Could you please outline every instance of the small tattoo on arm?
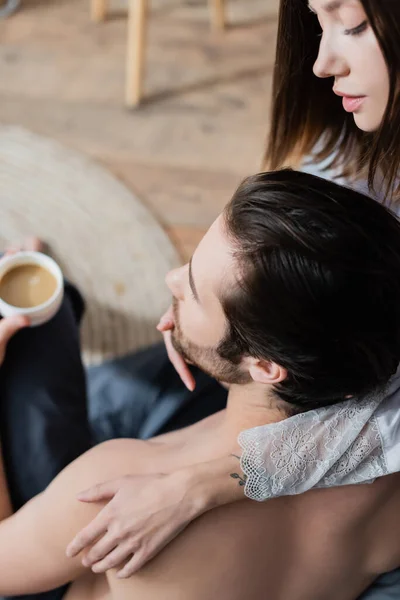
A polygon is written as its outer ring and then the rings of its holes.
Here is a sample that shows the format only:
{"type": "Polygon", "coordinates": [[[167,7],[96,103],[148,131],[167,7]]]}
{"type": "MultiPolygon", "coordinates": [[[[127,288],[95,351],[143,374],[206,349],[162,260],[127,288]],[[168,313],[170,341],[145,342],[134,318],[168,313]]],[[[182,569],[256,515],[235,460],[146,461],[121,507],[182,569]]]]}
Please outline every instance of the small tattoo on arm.
{"type": "MultiPolygon", "coordinates": [[[[247,476],[245,474],[241,475],[239,473],[233,472],[235,473],[230,473],[230,477],[238,480],[238,484],[242,487],[245,486],[247,480],[247,476]]],[[[230,455],[240,460],[240,457],[234,454],[230,455]]]]}
{"type": "Polygon", "coordinates": [[[239,486],[245,486],[247,477],[246,476],[246,475],[241,476],[240,474],[236,473],[231,473],[230,476],[231,477],[235,479],[238,479],[239,486]]]}

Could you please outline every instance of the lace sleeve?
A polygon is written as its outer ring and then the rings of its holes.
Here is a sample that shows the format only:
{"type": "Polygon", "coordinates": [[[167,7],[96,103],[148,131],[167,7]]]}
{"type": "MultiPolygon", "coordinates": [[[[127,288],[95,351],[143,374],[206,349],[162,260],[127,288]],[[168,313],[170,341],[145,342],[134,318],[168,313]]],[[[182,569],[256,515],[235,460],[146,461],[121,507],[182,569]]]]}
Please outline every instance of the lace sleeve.
{"type": "Polygon", "coordinates": [[[245,489],[246,496],[257,501],[264,501],[277,496],[300,494],[314,487],[329,487],[341,485],[371,482],[377,477],[388,473],[379,427],[375,412],[382,402],[382,398],[375,397],[358,401],[350,400],[338,405],[299,414],[279,422],[247,430],[241,433],[238,440],[243,452],[241,459],[241,467],[247,479],[245,489]]]}

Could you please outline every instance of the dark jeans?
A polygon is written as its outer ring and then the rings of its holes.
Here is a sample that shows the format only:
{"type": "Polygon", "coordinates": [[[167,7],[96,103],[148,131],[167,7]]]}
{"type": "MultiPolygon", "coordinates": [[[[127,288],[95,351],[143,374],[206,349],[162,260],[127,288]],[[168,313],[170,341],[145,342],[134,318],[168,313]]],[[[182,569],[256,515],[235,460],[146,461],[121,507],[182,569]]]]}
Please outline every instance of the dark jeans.
{"type": "MultiPolygon", "coordinates": [[[[223,408],[226,403],[226,391],[216,382],[195,368],[196,391],[190,394],[180,381],[168,359],[163,345],[158,345],[101,367],[91,369],[88,374],[89,392],[87,399],[85,373],[81,360],[78,325],[83,311],[83,302],[78,292],[67,283],[65,299],[59,312],[50,322],[40,327],[21,331],[11,341],[7,349],[5,361],[0,370],[0,433],[7,477],[13,505],[16,510],[34,496],[42,491],[65,466],[96,443],[110,438],[123,437],[146,438],[191,424],[223,408]]],[[[54,591],[20,598],[35,600],[61,600],[66,587],[54,591]]],[[[381,583],[376,595],[370,593],[367,600],[385,600],[393,597],[379,594],[383,588],[381,583]]]]}

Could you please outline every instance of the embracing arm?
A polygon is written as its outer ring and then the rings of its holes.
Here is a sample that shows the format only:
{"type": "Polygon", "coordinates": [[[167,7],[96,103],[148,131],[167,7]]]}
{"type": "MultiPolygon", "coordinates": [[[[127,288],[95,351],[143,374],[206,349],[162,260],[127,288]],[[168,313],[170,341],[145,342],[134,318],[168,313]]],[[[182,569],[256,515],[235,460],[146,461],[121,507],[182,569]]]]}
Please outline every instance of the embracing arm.
{"type": "Polygon", "coordinates": [[[241,470],[240,465],[240,457],[239,453],[231,453],[230,455],[219,458],[212,461],[193,466],[193,478],[198,490],[199,496],[203,498],[204,511],[226,504],[244,499],[244,488],[246,481],[246,477],[241,470]]]}
{"type": "Polygon", "coordinates": [[[94,572],[104,572],[119,565],[132,554],[134,555],[118,573],[120,577],[129,577],[157,554],[193,520],[212,508],[244,499],[245,477],[240,468],[239,450],[235,450],[233,454],[226,455],[205,463],[197,464],[171,473],[144,476],[132,475],[99,484],[79,495],[79,499],[87,503],[109,500],[107,504],[90,524],[78,534],[68,547],[68,556],[73,556],[93,545],[85,557],[85,565],[93,567],[94,572]]]}

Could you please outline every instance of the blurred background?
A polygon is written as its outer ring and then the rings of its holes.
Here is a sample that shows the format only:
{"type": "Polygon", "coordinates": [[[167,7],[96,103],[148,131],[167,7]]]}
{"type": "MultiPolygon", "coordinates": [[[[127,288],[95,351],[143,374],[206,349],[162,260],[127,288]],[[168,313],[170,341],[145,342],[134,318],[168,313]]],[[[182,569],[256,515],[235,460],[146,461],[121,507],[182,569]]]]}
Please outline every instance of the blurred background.
{"type": "MultiPolygon", "coordinates": [[[[131,0],[130,5],[115,1],[107,3],[87,0],[20,0],[0,0],[3,13],[9,8],[10,16],[0,18],[0,237],[6,241],[12,236],[30,233],[51,239],[58,258],[98,304],[100,295],[111,312],[126,311],[135,303],[146,303],[149,295],[162,293],[153,279],[178,260],[187,260],[203,234],[231,196],[241,178],[259,169],[267,132],[272,71],[274,61],[278,0],[131,0]],[[129,265],[108,282],[117,269],[118,258],[136,238],[151,245],[146,248],[147,262],[165,261],[149,273],[149,262],[143,267],[148,286],[145,296],[139,299],[130,296],[129,265]],[[146,234],[147,225],[154,231],[157,222],[173,246],[166,265],[167,248],[146,234]],[[128,193],[132,203],[141,204],[154,221],[143,223],[144,215],[130,213],[128,193]],[[107,279],[109,298],[95,289],[107,279]],[[78,272],[86,260],[87,264],[81,277],[78,272]],[[144,229],[136,234],[136,222],[144,229]],[[108,173],[101,178],[99,168],[108,173]],[[98,266],[100,255],[104,266],[98,266]]],[[[138,313],[138,319],[151,321],[165,300],[164,296],[149,312],[138,313]]]]}

